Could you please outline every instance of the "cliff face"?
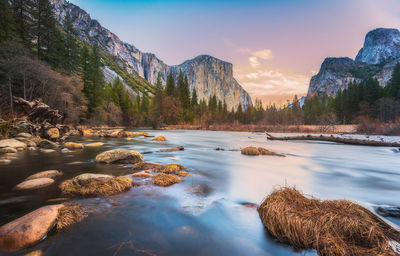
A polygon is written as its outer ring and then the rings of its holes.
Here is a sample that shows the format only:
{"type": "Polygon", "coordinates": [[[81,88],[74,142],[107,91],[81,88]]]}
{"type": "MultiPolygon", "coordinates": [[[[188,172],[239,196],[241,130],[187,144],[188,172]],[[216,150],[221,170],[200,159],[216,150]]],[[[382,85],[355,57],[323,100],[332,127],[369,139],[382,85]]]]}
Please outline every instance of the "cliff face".
{"type": "Polygon", "coordinates": [[[114,34],[100,25],[98,21],[94,20],[83,10],[77,6],[64,0],[52,0],[56,15],[56,19],[63,24],[66,13],[70,13],[75,28],[77,29],[79,37],[92,44],[96,44],[103,50],[116,57],[118,65],[127,70],[130,74],[139,76],[145,79],[154,85],[160,72],[164,85],[167,77],[170,72],[177,78],[180,68],[188,77],[189,84],[191,91],[194,87],[200,99],[207,98],[214,93],[220,101],[225,99],[229,108],[236,107],[241,103],[245,107],[252,104],[251,98],[248,94],[233,77],[233,69],[232,64],[207,55],[202,55],[175,66],[170,66],[166,64],[151,53],[143,53],[135,47],[127,43],[123,42],[114,34]]]}
{"type": "Polygon", "coordinates": [[[380,82],[381,86],[385,86],[391,78],[394,67],[400,60],[400,31],[396,29],[392,29],[378,28],[367,33],[363,47],[359,52],[354,60],[347,58],[326,58],[322,64],[319,73],[311,78],[308,95],[320,94],[325,94],[329,96],[335,95],[340,90],[346,88],[351,81],[359,82],[364,81],[370,77],[374,77],[380,82]]]}

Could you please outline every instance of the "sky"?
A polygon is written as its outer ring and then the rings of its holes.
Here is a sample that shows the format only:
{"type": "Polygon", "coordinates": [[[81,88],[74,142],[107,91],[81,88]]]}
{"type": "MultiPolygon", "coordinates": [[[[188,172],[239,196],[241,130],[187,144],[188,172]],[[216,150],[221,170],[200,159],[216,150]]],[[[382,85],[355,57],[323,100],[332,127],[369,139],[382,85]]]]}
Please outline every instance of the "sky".
{"type": "Polygon", "coordinates": [[[311,77],[317,73],[324,58],[345,56],[354,58],[363,44],[366,32],[379,27],[400,28],[400,0],[228,0],[169,0],[69,0],[90,14],[95,19],[126,42],[130,43],[142,51],[155,53],[161,60],[170,65],[175,65],[201,54],[209,54],[223,60],[233,63],[235,79],[250,93],[254,103],[255,98],[262,99],[265,104],[275,103],[279,105],[285,103],[296,94],[300,96],[306,94],[311,77]]]}

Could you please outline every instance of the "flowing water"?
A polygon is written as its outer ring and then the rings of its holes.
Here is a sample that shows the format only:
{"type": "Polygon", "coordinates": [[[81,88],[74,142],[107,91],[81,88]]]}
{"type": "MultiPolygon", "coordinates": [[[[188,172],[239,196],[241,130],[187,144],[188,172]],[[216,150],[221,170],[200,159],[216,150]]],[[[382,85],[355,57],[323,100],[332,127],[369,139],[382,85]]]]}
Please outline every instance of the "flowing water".
{"type": "MultiPolygon", "coordinates": [[[[260,133],[197,131],[148,131],[152,135],[165,135],[168,142],[155,142],[148,138],[139,137],[132,140],[101,138],[75,138],[75,142],[101,141],[107,143],[102,147],[77,151],[46,153],[29,151],[19,152],[10,165],[0,166],[0,226],[50,202],[47,200],[62,197],[56,185],[63,180],[86,172],[126,175],[132,173],[130,165],[95,164],[93,160],[98,153],[112,149],[129,149],[141,152],[154,151],[143,155],[146,161],[165,163],[179,163],[185,165],[192,175],[179,184],[164,188],[147,185],[135,187],[129,191],[115,196],[73,200],[81,203],[90,212],[83,221],[63,231],[50,233],[45,239],[31,248],[18,252],[22,254],[39,248],[47,255],[275,255],[317,255],[314,251],[295,251],[290,247],[276,242],[265,230],[254,208],[243,206],[248,202],[258,204],[274,189],[283,186],[294,186],[305,193],[323,199],[350,199],[372,210],[378,205],[400,205],[400,157],[395,148],[341,145],[333,143],[267,141],[265,135],[260,133]],[[55,169],[65,172],[52,187],[26,192],[13,191],[13,187],[29,175],[48,169],[55,169]],[[288,157],[262,156],[256,157],[241,155],[240,151],[228,151],[228,149],[238,149],[250,145],[261,146],[275,152],[284,154],[288,157]],[[160,149],[183,145],[186,150],[166,153],[154,152],[160,149]],[[225,148],[225,151],[214,151],[218,147],[225,148]]],[[[389,222],[396,226],[400,224],[398,220],[388,218],[389,222]]]]}

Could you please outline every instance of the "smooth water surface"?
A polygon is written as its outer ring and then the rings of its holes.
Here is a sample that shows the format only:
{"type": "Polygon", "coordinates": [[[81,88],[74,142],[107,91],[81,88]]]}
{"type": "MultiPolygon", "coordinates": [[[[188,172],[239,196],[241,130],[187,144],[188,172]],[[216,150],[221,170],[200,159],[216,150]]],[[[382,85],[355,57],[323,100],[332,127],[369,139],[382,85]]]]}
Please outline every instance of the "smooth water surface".
{"type": "MultiPolygon", "coordinates": [[[[138,186],[125,193],[105,198],[75,199],[90,211],[88,216],[81,222],[59,233],[52,233],[40,243],[19,253],[24,253],[40,248],[48,255],[305,255],[316,255],[315,251],[297,252],[290,247],[278,243],[266,232],[255,209],[242,205],[248,202],[258,204],[274,189],[283,186],[294,186],[305,193],[323,199],[351,199],[373,210],[378,205],[400,205],[400,156],[394,148],[341,145],[333,143],[268,141],[263,133],[196,131],[147,131],[152,135],[165,135],[168,142],[155,142],[148,138],[139,137],[132,140],[101,138],[74,138],[76,142],[90,142],[101,141],[107,143],[102,147],[75,151],[47,153],[27,151],[18,153],[10,165],[0,167],[0,226],[44,205],[50,204],[49,199],[63,197],[56,186],[63,180],[86,172],[126,175],[133,173],[129,165],[97,164],[92,161],[98,153],[113,149],[129,149],[141,152],[154,152],[143,155],[146,161],[165,163],[179,163],[185,165],[192,175],[179,184],[166,188],[157,187],[150,185],[138,186]],[[13,187],[31,174],[48,169],[57,169],[65,173],[49,188],[26,192],[12,191],[13,187]],[[273,156],[245,156],[236,150],[251,145],[264,147],[275,152],[285,154],[285,158],[273,156]],[[166,153],[156,152],[160,149],[184,145],[184,151],[166,153]],[[225,151],[214,151],[218,147],[226,149],[225,151]]],[[[385,219],[396,226],[400,223],[397,219],[385,219]]]]}

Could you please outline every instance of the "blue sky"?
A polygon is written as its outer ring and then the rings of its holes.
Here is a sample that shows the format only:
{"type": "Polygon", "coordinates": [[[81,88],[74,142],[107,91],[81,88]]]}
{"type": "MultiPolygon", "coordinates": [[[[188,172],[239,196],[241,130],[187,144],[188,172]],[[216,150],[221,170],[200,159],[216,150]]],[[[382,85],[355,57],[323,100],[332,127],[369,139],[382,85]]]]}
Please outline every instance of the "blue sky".
{"type": "Polygon", "coordinates": [[[317,72],[324,58],[330,56],[348,56],[354,58],[361,47],[366,33],[370,30],[379,27],[400,28],[400,0],[264,0],[230,0],[176,1],[149,0],[145,1],[111,0],[71,0],[71,2],[78,5],[124,41],[132,44],[142,51],[155,53],[160,59],[171,65],[177,64],[201,54],[208,54],[233,63],[236,77],[243,87],[250,92],[253,98],[257,97],[262,98],[264,102],[272,101],[277,102],[286,100],[296,94],[306,94],[310,77],[317,72]]]}

